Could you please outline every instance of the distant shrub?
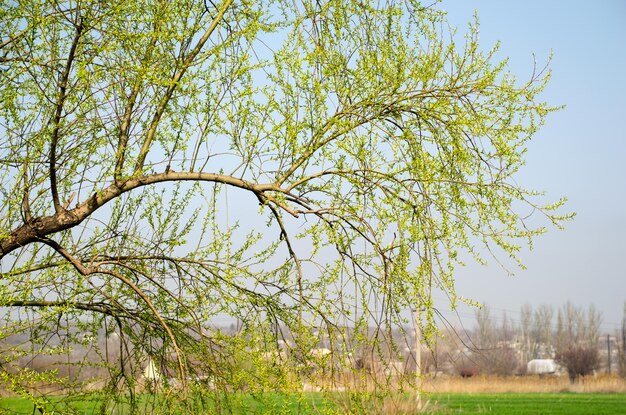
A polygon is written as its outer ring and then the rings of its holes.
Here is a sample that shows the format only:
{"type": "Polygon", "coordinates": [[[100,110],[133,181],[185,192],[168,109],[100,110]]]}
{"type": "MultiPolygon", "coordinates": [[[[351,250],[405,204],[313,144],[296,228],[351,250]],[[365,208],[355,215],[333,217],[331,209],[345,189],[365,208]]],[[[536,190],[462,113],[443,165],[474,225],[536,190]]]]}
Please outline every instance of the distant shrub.
{"type": "Polygon", "coordinates": [[[584,346],[574,346],[558,353],[555,360],[567,369],[570,381],[574,382],[580,377],[590,374],[599,367],[599,356],[596,348],[584,346]]]}
{"type": "Polygon", "coordinates": [[[464,366],[460,368],[459,369],[459,375],[464,378],[469,378],[475,376],[479,374],[479,371],[477,367],[473,366],[464,366]]]}
{"type": "Polygon", "coordinates": [[[519,364],[518,358],[515,350],[507,346],[503,346],[482,350],[474,354],[480,368],[481,373],[503,376],[509,376],[515,374],[518,368],[519,364]]]}

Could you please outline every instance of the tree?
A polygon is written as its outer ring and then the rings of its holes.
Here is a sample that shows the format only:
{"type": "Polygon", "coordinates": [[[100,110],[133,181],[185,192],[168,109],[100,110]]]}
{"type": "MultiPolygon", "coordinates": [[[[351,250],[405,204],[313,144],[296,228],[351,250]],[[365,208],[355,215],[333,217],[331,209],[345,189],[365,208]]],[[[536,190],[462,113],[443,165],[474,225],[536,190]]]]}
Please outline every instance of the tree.
{"type": "Polygon", "coordinates": [[[480,349],[486,349],[494,347],[498,340],[498,335],[495,322],[493,320],[490,309],[487,304],[483,304],[480,309],[475,310],[476,326],[476,333],[477,337],[476,340],[477,344],[480,349]]]}
{"type": "Polygon", "coordinates": [[[598,368],[599,364],[598,342],[599,338],[599,331],[602,319],[601,314],[592,304],[586,313],[583,308],[577,307],[568,301],[557,313],[557,332],[556,355],[555,359],[567,369],[571,382],[575,381],[581,376],[588,375],[598,368]]]}
{"type": "Polygon", "coordinates": [[[574,382],[582,376],[590,374],[599,367],[599,356],[598,349],[593,347],[574,345],[558,353],[556,357],[556,361],[563,365],[567,370],[571,382],[574,382]]]}
{"type": "Polygon", "coordinates": [[[552,306],[544,304],[542,304],[535,310],[533,323],[534,325],[533,334],[535,342],[547,346],[552,342],[552,320],[554,312],[552,306]]]}
{"type": "Polygon", "coordinates": [[[519,364],[519,360],[516,352],[512,346],[512,329],[505,311],[502,315],[502,321],[500,325],[496,323],[491,315],[489,307],[484,303],[480,310],[475,311],[476,323],[476,329],[474,333],[476,337],[474,341],[478,348],[472,352],[472,358],[479,368],[481,373],[505,376],[514,374],[518,368],[519,364]]]}
{"type": "Polygon", "coordinates": [[[587,312],[582,308],[576,306],[568,302],[558,310],[557,319],[557,342],[556,346],[558,350],[564,350],[573,345],[582,345],[597,349],[602,319],[601,313],[597,311],[594,305],[591,304],[587,312]]]}
{"type": "MultiPolygon", "coordinates": [[[[376,327],[375,339],[406,321],[406,310],[423,310],[423,332],[432,335],[435,326],[432,290],[445,290],[456,305],[452,271],[466,252],[482,261],[480,249],[512,255],[544,230],[545,223],[558,225],[570,216],[558,214],[562,201],[546,203],[541,194],[521,188],[513,178],[524,162],[525,146],[554,108],[538,100],[549,74],[540,68],[522,84],[495,57],[497,47],[486,53],[479,48],[476,21],[462,38],[446,26],[445,13],[415,1],[391,3],[333,1],[272,2],[122,1],[47,2],[4,2],[0,10],[1,261],[0,301],[4,310],[2,340],[9,343],[26,335],[28,342],[3,354],[5,369],[24,354],[68,354],[79,345],[87,351],[112,332],[121,339],[115,362],[104,352],[101,357],[110,374],[106,389],[115,396],[125,389],[132,397],[146,358],[177,379],[160,387],[179,387],[176,405],[193,405],[200,401],[182,398],[193,391],[188,379],[210,377],[214,386],[240,390],[300,387],[293,381],[323,332],[337,355],[369,340],[369,328],[376,327]],[[267,365],[267,352],[287,346],[285,365],[267,365]],[[233,334],[217,328],[216,319],[238,320],[239,331],[233,334]],[[528,212],[539,212],[540,219],[528,219],[528,212]]],[[[31,393],[28,385],[52,381],[69,394],[86,383],[17,367],[0,373],[3,385],[43,406],[54,403],[31,393]]]]}
{"type": "Polygon", "coordinates": [[[626,377],[626,301],[624,304],[623,318],[622,316],[621,328],[617,330],[616,336],[617,342],[617,346],[618,362],[619,372],[622,377],[626,377]]]}
{"type": "Polygon", "coordinates": [[[521,308],[521,322],[520,326],[523,345],[523,363],[526,363],[531,360],[534,359],[537,352],[537,345],[532,336],[533,328],[533,310],[531,304],[524,304],[521,308]]]}
{"type": "MultiPolygon", "coordinates": [[[[521,331],[523,341],[524,363],[536,358],[550,358],[553,344],[552,322],[554,311],[552,306],[543,304],[538,306],[534,311],[530,304],[524,304],[521,309],[521,331]]],[[[557,337],[556,341],[557,345],[560,341],[557,337]]],[[[556,326],[561,327],[558,322],[556,326]]]]}

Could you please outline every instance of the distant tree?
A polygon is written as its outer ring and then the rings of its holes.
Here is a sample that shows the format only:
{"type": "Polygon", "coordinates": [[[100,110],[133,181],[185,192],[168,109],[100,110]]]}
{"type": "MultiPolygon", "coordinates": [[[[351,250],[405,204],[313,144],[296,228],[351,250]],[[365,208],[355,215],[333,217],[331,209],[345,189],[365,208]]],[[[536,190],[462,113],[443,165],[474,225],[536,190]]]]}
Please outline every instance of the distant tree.
{"type": "Polygon", "coordinates": [[[624,305],[623,315],[621,325],[621,327],[618,331],[617,335],[618,351],[617,349],[618,356],[618,360],[619,368],[621,376],[626,377],[626,301],[624,305]]]}
{"type": "Polygon", "coordinates": [[[554,335],[552,325],[552,320],[554,313],[552,306],[541,304],[534,311],[528,303],[521,308],[521,332],[523,355],[522,364],[526,363],[530,360],[537,358],[550,358],[554,343],[554,335]]]}
{"type": "Polygon", "coordinates": [[[474,354],[474,360],[476,361],[481,373],[502,376],[509,376],[515,374],[520,365],[516,350],[507,344],[500,344],[489,349],[481,349],[474,354]]]}
{"type": "Polygon", "coordinates": [[[571,345],[583,345],[591,347],[597,347],[600,335],[600,328],[602,320],[602,316],[592,304],[587,311],[580,307],[576,306],[569,301],[557,312],[557,349],[562,350],[568,349],[571,345]]]}
{"type": "Polygon", "coordinates": [[[506,312],[507,311],[503,311],[502,318],[502,323],[498,329],[499,333],[498,332],[498,337],[500,341],[509,342],[513,341],[515,336],[517,327],[515,325],[512,320],[510,320],[506,312]]]}
{"type": "Polygon", "coordinates": [[[520,326],[522,342],[523,357],[524,363],[535,358],[537,350],[537,345],[533,337],[533,310],[531,304],[524,304],[521,308],[521,321],[520,326]]]}
{"type": "Polygon", "coordinates": [[[499,325],[496,324],[487,305],[483,305],[480,309],[475,312],[476,320],[476,328],[473,339],[477,347],[472,354],[472,359],[480,370],[480,373],[500,375],[505,376],[514,374],[518,368],[520,363],[516,352],[513,348],[510,343],[513,337],[512,333],[513,329],[510,325],[508,318],[505,311],[502,316],[502,323],[499,325]]]}
{"type": "Polygon", "coordinates": [[[599,367],[599,354],[598,350],[599,330],[602,319],[601,315],[592,304],[587,312],[582,308],[576,306],[568,302],[557,312],[557,331],[556,360],[567,369],[571,381],[575,381],[581,376],[590,374],[599,367]]]}
{"type": "Polygon", "coordinates": [[[489,306],[484,303],[480,308],[475,311],[476,327],[473,338],[474,342],[478,347],[480,349],[486,349],[491,348],[497,343],[497,332],[496,325],[492,316],[489,306]]]}
{"type": "Polygon", "coordinates": [[[542,304],[535,310],[534,314],[533,323],[534,327],[532,331],[534,340],[536,343],[547,345],[552,343],[553,334],[552,329],[552,321],[554,313],[553,306],[542,304]]]}
{"type": "MultiPolygon", "coordinates": [[[[192,1],[63,1],[27,0],[0,4],[0,304],[3,308],[2,336],[27,333],[33,353],[70,355],[75,344],[96,343],[99,331],[120,335],[119,360],[102,362],[110,373],[106,402],[116,402],[124,390],[132,399],[141,371],[124,369],[148,357],[175,379],[164,383],[172,407],[157,406],[154,410],[187,413],[201,400],[187,399],[188,380],[208,373],[223,390],[298,389],[303,358],[324,332],[338,346],[367,341],[370,326],[382,333],[404,323],[407,310],[424,309],[421,321],[426,337],[434,335],[435,306],[431,292],[446,291],[456,304],[453,269],[465,258],[483,250],[513,256],[550,224],[558,225],[570,216],[557,213],[563,202],[545,202],[541,194],[519,186],[515,175],[523,165],[526,145],[554,108],[539,99],[550,74],[536,67],[530,79],[520,84],[497,57],[497,49],[481,52],[476,21],[462,40],[448,25],[443,11],[418,1],[192,1]],[[268,368],[266,355],[288,339],[293,352],[284,365],[268,368]],[[216,319],[241,322],[236,335],[226,335],[215,325],[216,319]],[[541,214],[541,220],[528,220],[529,212],[541,214]],[[356,333],[347,340],[346,326],[356,333]]],[[[16,374],[0,373],[0,383],[32,400],[31,386],[52,381],[69,394],[86,386],[50,372],[36,376],[22,369],[16,374]]],[[[58,400],[41,398],[43,405],[61,405],[58,400]]],[[[3,359],[18,359],[23,350],[17,350],[3,359]]]]}
{"type": "Polygon", "coordinates": [[[557,350],[563,350],[567,345],[567,340],[565,330],[565,326],[563,314],[561,309],[558,309],[557,312],[556,326],[555,339],[555,346],[557,350]]]}
{"type": "Polygon", "coordinates": [[[599,366],[600,361],[597,347],[585,346],[573,346],[558,352],[555,360],[567,369],[570,381],[575,382],[579,377],[588,375],[594,372],[599,366]]]}
{"type": "Polygon", "coordinates": [[[602,314],[596,309],[595,305],[591,304],[588,309],[587,314],[587,326],[586,330],[587,342],[593,347],[598,347],[600,336],[600,330],[602,322],[602,314]]]}

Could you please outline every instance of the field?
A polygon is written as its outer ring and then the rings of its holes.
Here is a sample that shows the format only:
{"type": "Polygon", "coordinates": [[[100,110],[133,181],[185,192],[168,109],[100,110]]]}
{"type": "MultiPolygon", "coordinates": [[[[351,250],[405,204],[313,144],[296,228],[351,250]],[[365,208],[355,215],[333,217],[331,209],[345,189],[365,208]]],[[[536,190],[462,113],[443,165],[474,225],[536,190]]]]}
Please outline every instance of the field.
{"type": "Polygon", "coordinates": [[[428,392],[437,394],[444,393],[460,393],[465,394],[488,393],[561,393],[565,392],[582,393],[605,393],[626,394],[626,379],[616,376],[599,375],[582,378],[575,383],[571,383],[567,376],[548,376],[544,377],[534,376],[501,377],[493,376],[479,376],[468,378],[463,378],[456,376],[444,376],[425,379],[423,385],[423,389],[428,392]]]}
{"type": "Polygon", "coordinates": [[[465,415],[478,414],[527,415],[539,414],[544,415],[565,415],[626,414],[626,395],[621,394],[577,393],[503,393],[499,394],[444,394],[432,396],[431,414],[461,414],[465,415]]]}
{"type": "Polygon", "coordinates": [[[426,381],[424,387],[429,392],[429,408],[431,414],[484,414],[525,415],[544,414],[548,415],[605,414],[626,414],[626,380],[615,376],[606,376],[588,377],[573,384],[565,377],[547,377],[543,378],[530,376],[501,378],[480,376],[475,378],[443,377],[426,381]]]}
{"type": "MultiPolygon", "coordinates": [[[[513,377],[509,378],[479,377],[464,379],[456,377],[443,377],[426,381],[424,385],[425,393],[423,400],[427,401],[426,413],[432,415],[477,414],[528,415],[563,415],[626,414],[626,380],[615,377],[589,377],[576,384],[570,384],[566,378],[513,377]]],[[[301,414],[328,413],[338,414],[347,413],[359,407],[367,413],[387,415],[412,412],[414,397],[406,395],[388,399],[378,408],[338,392],[327,394],[308,392],[300,395],[264,394],[260,396],[233,395],[228,408],[222,408],[224,413],[301,414]]],[[[0,414],[29,414],[38,413],[28,401],[13,397],[0,398],[0,414]]],[[[76,415],[101,414],[98,396],[92,395],[75,402],[76,415]]],[[[150,413],[154,404],[159,405],[159,396],[143,395],[141,399],[146,410],[139,409],[138,413],[150,413]]],[[[130,413],[128,406],[121,404],[115,410],[104,413],[124,415],[130,413]]],[[[54,414],[69,412],[61,406],[56,406],[54,414]]],[[[174,409],[173,413],[183,413],[174,409]]]]}
{"type": "MultiPolygon", "coordinates": [[[[437,415],[446,415],[461,414],[465,415],[482,414],[523,415],[565,415],[626,414],[626,394],[576,393],[500,393],[498,394],[432,394],[426,410],[426,414],[437,415]]],[[[232,413],[256,413],[311,414],[326,410],[336,414],[343,413],[341,409],[333,404],[319,402],[314,405],[309,404],[301,405],[295,400],[288,399],[280,405],[269,407],[258,405],[247,406],[246,410],[234,408],[232,413]]],[[[0,403],[0,414],[30,414],[37,413],[30,402],[15,398],[1,398],[0,403]]],[[[407,413],[407,401],[400,405],[386,405],[381,414],[407,413]]],[[[86,402],[74,413],[84,415],[101,413],[93,403],[86,402]]],[[[128,413],[124,410],[113,411],[114,415],[128,413]]],[[[63,413],[62,408],[56,408],[55,413],[63,413]]],[[[315,401],[319,397],[310,397],[315,401]]]]}

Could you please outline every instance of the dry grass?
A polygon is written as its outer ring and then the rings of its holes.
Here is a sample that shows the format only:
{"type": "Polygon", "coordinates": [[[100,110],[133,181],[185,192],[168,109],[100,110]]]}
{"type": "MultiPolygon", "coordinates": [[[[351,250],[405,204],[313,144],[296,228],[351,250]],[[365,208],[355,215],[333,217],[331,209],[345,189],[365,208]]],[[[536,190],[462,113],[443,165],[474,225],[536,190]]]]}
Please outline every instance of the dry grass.
{"type": "Polygon", "coordinates": [[[439,377],[424,380],[423,387],[425,391],[435,393],[556,393],[560,392],[597,393],[626,393],[626,379],[617,376],[599,375],[585,377],[574,383],[570,383],[568,376],[548,376],[544,377],[534,376],[501,377],[493,376],[478,376],[469,378],[453,377],[439,377]]]}
{"type": "MultiPolygon", "coordinates": [[[[529,375],[519,376],[509,376],[481,375],[468,378],[446,375],[433,376],[425,375],[422,381],[421,389],[428,393],[456,393],[465,394],[488,393],[559,393],[563,392],[584,393],[626,393],[626,379],[616,375],[599,374],[599,375],[580,378],[577,382],[571,383],[567,375],[556,376],[550,375],[541,377],[529,375]]],[[[328,391],[341,392],[356,391],[367,392],[380,391],[389,387],[391,390],[412,389],[406,382],[401,387],[397,379],[374,379],[369,376],[362,376],[352,373],[333,380],[321,379],[314,383],[305,383],[304,391],[328,391]]]]}

